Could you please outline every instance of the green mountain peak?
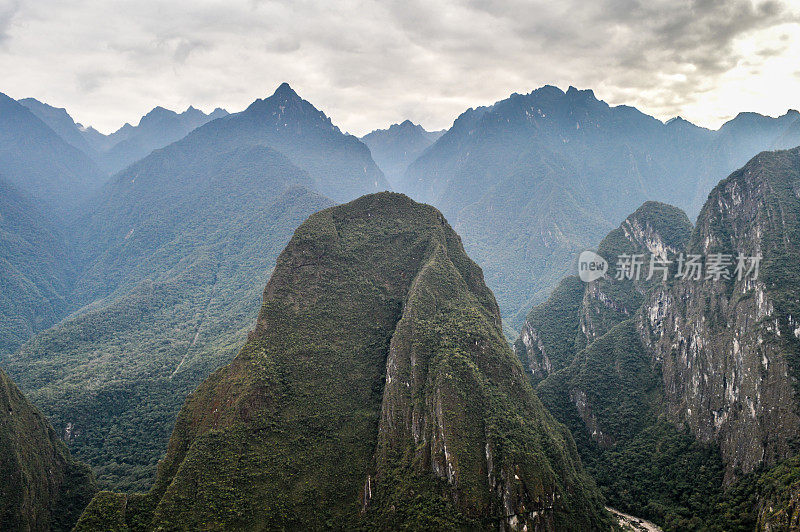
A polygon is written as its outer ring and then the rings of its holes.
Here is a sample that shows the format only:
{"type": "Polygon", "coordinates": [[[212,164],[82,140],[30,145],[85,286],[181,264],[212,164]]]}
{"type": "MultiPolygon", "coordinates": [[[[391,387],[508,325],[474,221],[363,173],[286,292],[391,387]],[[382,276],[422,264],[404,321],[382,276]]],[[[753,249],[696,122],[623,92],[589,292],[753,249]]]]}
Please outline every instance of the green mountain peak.
{"type": "Polygon", "coordinates": [[[153,528],[179,523],[190,528],[317,528],[408,527],[416,529],[496,527],[557,529],[602,527],[608,524],[592,482],[583,472],[569,434],[546,413],[502,336],[498,306],[484,283],[481,269],[465,255],[460,239],[437,210],[395,193],[377,193],[315,214],[299,227],[279,258],[265,291],[262,309],[247,343],[231,364],[217,371],[186,399],[153,490],[145,496],[102,495],[86,511],[77,530],[114,522],[153,528]]]}

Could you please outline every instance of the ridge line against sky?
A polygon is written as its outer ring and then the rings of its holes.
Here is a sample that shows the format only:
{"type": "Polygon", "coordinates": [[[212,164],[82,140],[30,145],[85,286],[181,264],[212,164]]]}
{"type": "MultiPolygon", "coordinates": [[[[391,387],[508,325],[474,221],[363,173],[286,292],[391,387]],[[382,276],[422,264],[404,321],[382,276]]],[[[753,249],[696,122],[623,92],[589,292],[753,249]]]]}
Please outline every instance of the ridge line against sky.
{"type": "Polygon", "coordinates": [[[800,105],[800,2],[771,0],[612,0],[552,2],[512,0],[448,0],[434,3],[417,0],[376,2],[346,0],[332,4],[318,0],[291,1],[273,0],[119,1],[100,3],[90,0],[0,0],[0,66],[5,74],[0,90],[14,98],[32,97],[69,111],[76,121],[109,134],[127,122],[133,123],[157,105],[180,111],[191,105],[208,112],[219,106],[235,113],[256,99],[268,96],[283,81],[288,81],[298,93],[332,118],[342,129],[358,135],[408,119],[430,130],[446,128],[467,108],[490,104],[515,92],[525,94],[545,84],[591,88],[599,98],[613,105],[627,104],[664,121],[678,115],[698,125],[714,129],[743,110],[778,116],[800,105]]]}

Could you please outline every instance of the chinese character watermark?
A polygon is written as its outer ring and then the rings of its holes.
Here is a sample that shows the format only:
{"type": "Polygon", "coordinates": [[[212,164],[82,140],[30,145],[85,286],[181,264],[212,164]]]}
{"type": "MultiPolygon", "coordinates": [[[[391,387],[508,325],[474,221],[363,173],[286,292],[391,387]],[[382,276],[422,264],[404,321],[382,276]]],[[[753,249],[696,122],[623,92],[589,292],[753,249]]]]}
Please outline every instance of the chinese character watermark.
{"type": "MultiPolygon", "coordinates": [[[[704,280],[716,281],[727,280],[756,280],[759,274],[762,255],[749,256],[742,254],[713,253],[706,255],[680,253],[671,258],[664,255],[650,254],[621,254],[617,256],[613,278],[617,280],[653,280],[665,282],[672,273],[676,279],[699,281],[704,280]]],[[[585,282],[590,282],[604,277],[609,269],[608,261],[593,251],[585,251],[579,256],[578,267],[579,277],[585,282]]]]}

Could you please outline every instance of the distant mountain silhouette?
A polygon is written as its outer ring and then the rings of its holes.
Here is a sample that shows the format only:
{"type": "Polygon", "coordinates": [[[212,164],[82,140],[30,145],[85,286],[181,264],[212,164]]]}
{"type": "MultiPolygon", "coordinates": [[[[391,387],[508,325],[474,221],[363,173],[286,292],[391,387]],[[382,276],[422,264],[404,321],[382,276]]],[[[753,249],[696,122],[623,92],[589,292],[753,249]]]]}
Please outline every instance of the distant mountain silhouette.
{"type": "Polygon", "coordinates": [[[186,111],[179,113],[160,107],[155,108],[141,118],[137,126],[126,124],[111,135],[104,135],[93,128],[83,126],[75,122],[65,109],[54,107],[32,98],[27,98],[18,101],[44,122],[68,143],[82,151],[91,158],[107,173],[115,173],[147,155],[151,152],[179,140],[198,127],[210,121],[228,115],[227,111],[218,108],[208,115],[191,106],[186,111]]]}
{"type": "Polygon", "coordinates": [[[325,114],[300,97],[287,83],[282,83],[271,97],[254,101],[246,110],[213,122],[195,131],[187,138],[187,142],[205,142],[211,140],[220,145],[235,147],[254,145],[266,145],[283,153],[296,165],[309,173],[318,191],[336,201],[347,201],[365,193],[387,190],[389,185],[381,171],[372,159],[368,148],[354,136],[343,134],[325,114]]]}
{"type": "Polygon", "coordinates": [[[391,184],[396,187],[409,165],[415,160],[445,132],[443,131],[430,132],[406,119],[402,124],[393,124],[387,129],[373,131],[360,139],[369,147],[373,158],[384,173],[391,184]]]}
{"type": "Polygon", "coordinates": [[[181,114],[158,106],[142,117],[137,127],[127,124],[107,137],[108,147],[102,157],[101,165],[109,172],[114,173],[141,159],[156,149],[162,148],[184,137],[193,130],[211,121],[228,115],[227,111],[218,108],[208,115],[191,106],[181,114]]]}
{"type": "Polygon", "coordinates": [[[0,92],[0,173],[6,181],[38,202],[62,215],[74,208],[100,187],[105,177],[85,153],[68,143],[44,122],[38,118],[28,109],[0,92]]]}

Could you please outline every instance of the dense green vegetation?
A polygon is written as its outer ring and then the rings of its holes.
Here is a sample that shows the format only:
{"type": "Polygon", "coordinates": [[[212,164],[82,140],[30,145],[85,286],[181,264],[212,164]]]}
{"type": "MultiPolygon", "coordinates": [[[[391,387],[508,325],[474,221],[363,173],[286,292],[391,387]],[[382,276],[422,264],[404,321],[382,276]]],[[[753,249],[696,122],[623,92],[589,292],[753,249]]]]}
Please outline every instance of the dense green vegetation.
{"type": "MultiPolygon", "coordinates": [[[[254,178],[242,168],[232,167],[230,175],[216,174],[221,186],[235,186],[242,195],[220,202],[220,192],[211,186],[193,204],[202,206],[202,216],[185,219],[186,226],[173,239],[162,244],[149,237],[141,224],[142,242],[157,248],[145,251],[146,263],[130,252],[126,255],[149,267],[139,278],[135,267],[116,270],[130,275],[110,297],[110,304],[93,307],[35,338],[19,352],[5,360],[5,365],[47,415],[78,457],[95,466],[101,486],[140,491],[149,486],[172,429],[175,416],[186,395],[216,368],[231,360],[246,337],[273,262],[296,225],[309,214],[329,204],[327,200],[304,189],[292,188],[270,195],[268,185],[275,176],[286,175],[281,167],[273,165],[273,152],[258,167],[270,181],[254,178]]],[[[133,236],[128,240],[132,246],[138,245],[133,236]]],[[[102,271],[107,274],[116,271],[109,267],[102,271]]]]}
{"type": "MultiPolygon", "coordinates": [[[[666,421],[662,414],[663,393],[660,369],[644,351],[637,328],[636,312],[655,281],[614,280],[612,265],[620,253],[648,253],[646,245],[653,237],[673,249],[684,249],[690,237],[691,225],[682,210],[663,204],[647,202],[601,242],[598,251],[611,264],[612,274],[588,286],[573,277],[565,278],[547,302],[531,311],[527,323],[543,341],[545,348],[558,362],[549,376],[538,384],[536,391],[549,411],[572,431],[585,468],[597,482],[610,506],[660,524],[667,530],[699,529],[713,514],[713,505],[708,502],[722,493],[723,466],[716,448],[697,444],[692,436],[666,421]],[[603,301],[595,299],[594,293],[603,293],[603,301]],[[581,322],[587,326],[586,333],[581,332],[581,322]]],[[[524,357],[528,352],[518,343],[516,352],[524,357]]]]}
{"type": "Polygon", "coordinates": [[[437,211],[398,194],[373,195],[315,214],[300,226],[280,257],[266,289],[255,332],[231,364],[217,371],[190,396],[182,409],[152,492],[130,504],[131,499],[104,493],[91,504],[77,529],[124,523],[134,529],[145,527],[230,528],[299,529],[376,527],[398,529],[437,529],[488,524],[509,514],[496,490],[508,490],[512,511],[540,511],[540,517],[517,517],[562,528],[608,526],[595,486],[583,472],[570,435],[544,411],[502,336],[498,309],[478,267],[467,258],[459,239],[437,211]]]}
{"type": "Polygon", "coordinates": [[[715,514],[708,526],[709,530],[718,531],[743,532],[755,529],[786,530],[796,529],[800,523],[800,458],[794,457],[783,462],[770,469],[762,469],[745,476],[727,490],[714,506],[715,514]]]}
{"type": "Polygon", "coordinates": [[[0,369],[0,475],[2,482],[0,489],[0,529],[10,531],[42,530],[65,531],[71,530],[83,510],[92,498],[96,490],[92,473],[89,467],[73,460],[65,445],[58,438],[52,428],[39,411],[31,405],[5,373],[0,369]]]}
{"type": "Polygon", "coordinates": [[[597,482],[609,504],[615,508],[661,524],[667,530],[686,530],[699,528],[714,512],[711,501],[722,492],[722,463],[715,447],[698,444],[690,434],[681,431],[660,417],[662,397],[660,374],[642,348],[634,320],[628,320],[616,326],[577,355],[571,366],[545,379],[537,388],[537,392],[549,410],[569,427],[574,435],[586,469],[597,482]],[[582,392],[586,410],[576,409],[577,394],[582,392]]]}
{"type": "Polygon", "coordinates": [[[64,238],[58,231],[47,215],[37,207],[36,203],[0,177],[0,357],[15,350],[36,333],[55,324],[66,312],[68,287],[74,275],[74,266],[64,238]]]}
{"type": "MultiPolygon", "coordinates": [[[[531,310],[526,319],[526,325],[537,332],[538,338],[542,343],[553,373],[570,364],[575,355],[576,344],[585,340],[580,333],[580,321],[578,317],[583,301],[585,285],[577,276],[570,276],[563,279],[550,296],[547,301],[531,310]]],[[[515,341],[514,349],[530,375],[530,356],[534,358],[534,363],[541,364],[542,351],[536,343],[529,351],[520,337],[515,341]]],[[[538,383],[546,374],[542,373],[537,375],[531,374],[534,384],[538,383]]]]}

